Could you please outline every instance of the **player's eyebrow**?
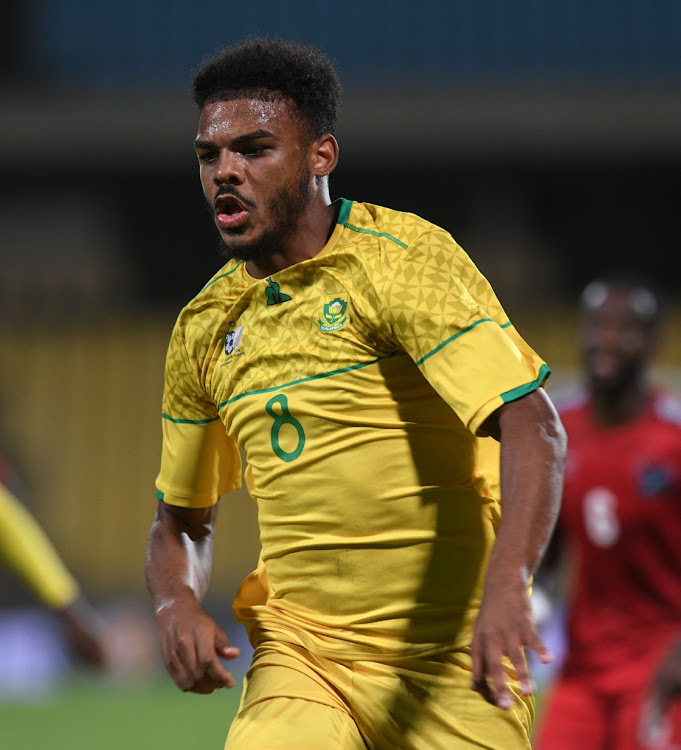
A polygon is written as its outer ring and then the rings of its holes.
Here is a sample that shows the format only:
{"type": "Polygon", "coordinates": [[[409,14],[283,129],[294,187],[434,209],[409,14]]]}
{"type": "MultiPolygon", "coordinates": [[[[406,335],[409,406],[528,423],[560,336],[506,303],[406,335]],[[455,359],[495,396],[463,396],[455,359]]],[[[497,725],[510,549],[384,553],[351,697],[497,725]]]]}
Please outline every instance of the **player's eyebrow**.
{"type": "Polygon", "coordinates": [[[275,138],[274,134],[264,129],[260,129],[240,136],[235,137],[232,142],[235,144],[242,144],[248,141],[263,138],[275,138]]]}
{"type": "MultiPolygon", "coordinates": [[[[232,139],[231,143],[238,146],[250,141],[263,138],[276,138],[273,133],[264,129],[260,129],[236,137],[232,139]]],[[[197,138],[194,142],[194,148],[197,150],[208,150],[215,147],[212,141],[197,138]]]]}

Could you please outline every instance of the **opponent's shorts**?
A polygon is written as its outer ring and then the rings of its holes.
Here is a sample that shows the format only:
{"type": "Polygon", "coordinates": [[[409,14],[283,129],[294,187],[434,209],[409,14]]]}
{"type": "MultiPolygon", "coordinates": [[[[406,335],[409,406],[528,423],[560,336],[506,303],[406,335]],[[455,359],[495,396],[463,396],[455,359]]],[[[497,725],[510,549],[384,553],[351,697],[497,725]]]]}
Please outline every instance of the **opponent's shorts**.
{"type": "Polygon", "coordinates": [[[362,661],[342,663],[314,656],[302,648],[285,643],[271,642],[257,647],[245,683],[240,707],[229,733],[224,750],[424,750],[529,750],[534,708],[533,697],[521,696],[518,684],[511,681],[511,688],[516,697],[514,706],[508,710],[497,708],[472,689],[471,657],[465,652],[454,652],[438,657],[405,659],[396,664],[362,661]]]}
{"type": "Polygon", "coordinates": [[[655,738],[646,738],[642,730],[642,716],[648,683],[654,673],[650,669],[646,672],[645,680],[631,683],[623,681],[619,691],[604,690],[598,681],[583,677],[569,676],[560,678],[553,687],[541,712],[535,747],[539,750],[637,750],[681,750],[681,705],[677,704],[667,714],[655,738]]]}

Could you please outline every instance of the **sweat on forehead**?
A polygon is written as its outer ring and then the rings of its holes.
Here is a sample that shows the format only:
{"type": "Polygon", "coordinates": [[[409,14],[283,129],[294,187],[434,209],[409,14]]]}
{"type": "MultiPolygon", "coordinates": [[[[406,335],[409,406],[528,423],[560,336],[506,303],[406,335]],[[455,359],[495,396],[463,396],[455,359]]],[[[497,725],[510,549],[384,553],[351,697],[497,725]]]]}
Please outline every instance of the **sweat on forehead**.
{"type": "Polygon", "coordinates": [[[229,89],[217,91],[207,99],[204,105],[243,100],[252,102],[252,109],[255,114],[259,110],[263,117],[268,117],[275,113],[272,105],[281,104],[285,106],[290,117],[304,125],[306,129],[312,130],[293,100],[282,93],[261,88],[255,89],[229,89]]]}

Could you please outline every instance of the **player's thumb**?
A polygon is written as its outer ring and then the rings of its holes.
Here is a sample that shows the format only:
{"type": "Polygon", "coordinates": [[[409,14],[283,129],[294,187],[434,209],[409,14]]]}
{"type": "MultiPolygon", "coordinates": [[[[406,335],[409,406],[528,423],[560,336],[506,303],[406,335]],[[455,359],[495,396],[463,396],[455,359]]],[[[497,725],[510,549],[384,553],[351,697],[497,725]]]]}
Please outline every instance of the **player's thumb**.
{"type": "Polygon", "coordinates": [[[231,659],[238,657],[240,655],[240,651],[238,648],[231,646],[225,633],[221,629],[216,627],[215,638],[215,649],[217,654],[222,658],[231,659]]]}

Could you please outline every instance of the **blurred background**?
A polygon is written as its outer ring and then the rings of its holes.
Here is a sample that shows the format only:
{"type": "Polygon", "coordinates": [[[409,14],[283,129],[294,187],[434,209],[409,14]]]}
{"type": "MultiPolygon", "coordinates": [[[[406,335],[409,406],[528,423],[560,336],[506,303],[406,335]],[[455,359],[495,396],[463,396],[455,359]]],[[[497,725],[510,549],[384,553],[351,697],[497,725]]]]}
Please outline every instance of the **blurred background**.
{"type": "MultiPolygon", "coordinates": [[[[669,306],[657,371],[659,380],[680,387],[681,342],[670,333],[680,320],[681,4],[674,0],[393,0],[348,0],[340,5],[301,0],[232,4],[183,0],[5,0],[0,29],[0,448],[23,480],[22,498],[41,523],[88,595],[107,617],[115,643],[114,675],[103,678],[74,670],[52,620],[9,572],[0,567],[0,746],[28,750],[70,700],[103,690],[106,707],[133,694],[140,722],[169,730],[164,748],[186,747],[168,709],[181,695],[162,678],[161,720],[141,711],[141,691],[158,680],[157,647],[142,575],[146,537],[155,509],[154,479],[160,456],[160,407],[165,349],[176,314],[220,266],[215,230],[204,209],[192,147],[198,117],[188,95],[192,73],[204,57],[251,34],[275,35],[315,44],[336,61],[346,89],[338,134],[342,161],[331,182],[332,194],[414,212],[448,229],[487,275],[519,330],[551,365],[553,395],[578,383],[575,300],[586,281],[619,268],[639,272],[658,284],[669,306]]],[[[256,563],[258,544],[253,502],[242,492],[223,499],[209,609],[234,633],[229,600],[239,581],[256,563]]],[[[77,710],[81,732],[120,719],[89,704],[77,710]]],[[[226,730],[224,697],[189,698],[192,706],[223,706],[212,734],[219,748],[226,730]]],[[[96,743],[82,744],[63,728],[63,747],[108,747],[104,730],[96,743]]],[[[180,701],[176,715],[179,723],[189,704],[180,701]]],[[[234,669],[246,671],[247,653],[234,669]]]]}

